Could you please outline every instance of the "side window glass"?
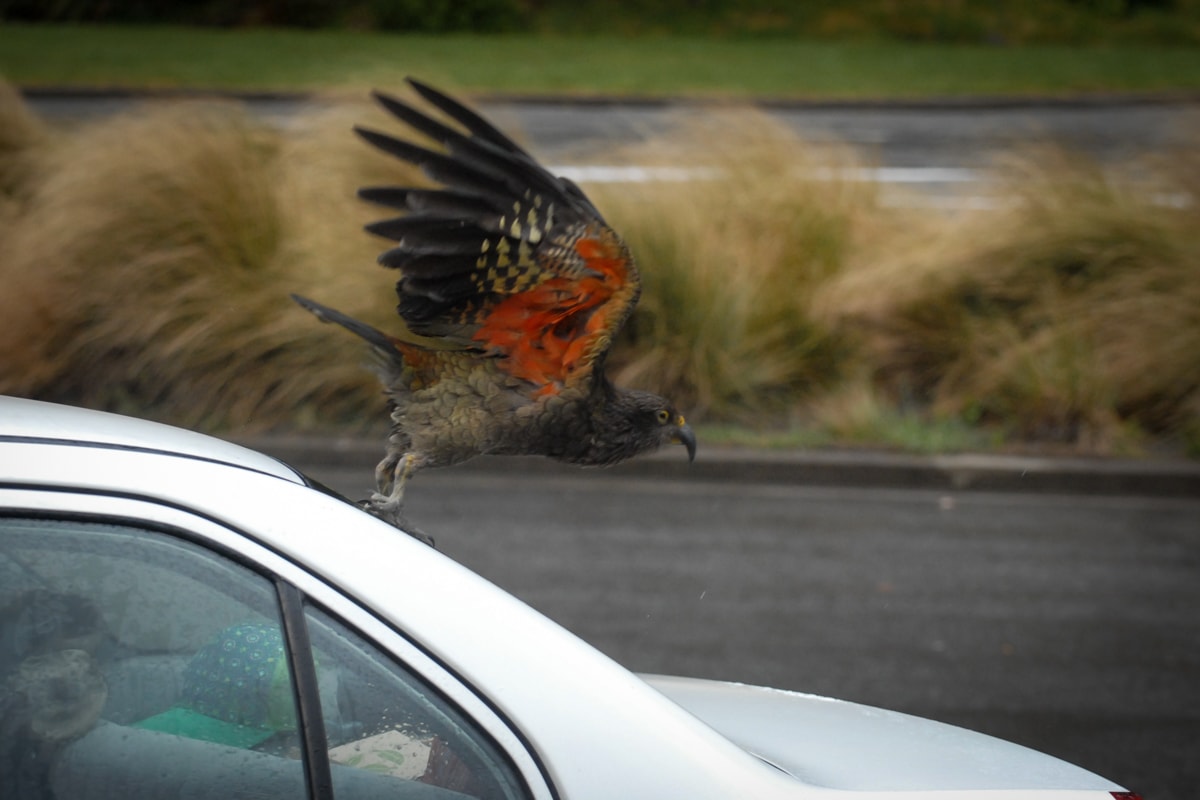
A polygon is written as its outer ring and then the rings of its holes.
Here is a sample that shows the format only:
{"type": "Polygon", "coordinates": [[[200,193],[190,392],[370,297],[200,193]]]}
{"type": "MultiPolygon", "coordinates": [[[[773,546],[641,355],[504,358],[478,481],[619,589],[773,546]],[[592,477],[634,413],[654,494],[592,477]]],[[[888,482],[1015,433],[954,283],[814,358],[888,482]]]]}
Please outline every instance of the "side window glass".
{"type": "Polygon", "coordinates": [[[274,586],[267,579],[217,554],[165,534],[124,526],[68,521],[0,518],[0,784],[6,797],[88,800],[180,798],[223,800],[231,796],[304,798],[307,791],[296,731],[296,713],[274,586]]]}
{"type": "Polygon", "coordinates": [[[529,796],[510,761],[488,736],[430,686],[334,618],[311,606],[306,613],[320,685],[335,796],[342,800],[378,796],[379,787],[397,786],[387,797],[473,797],[488,800],[515,800],[529,796]]]}

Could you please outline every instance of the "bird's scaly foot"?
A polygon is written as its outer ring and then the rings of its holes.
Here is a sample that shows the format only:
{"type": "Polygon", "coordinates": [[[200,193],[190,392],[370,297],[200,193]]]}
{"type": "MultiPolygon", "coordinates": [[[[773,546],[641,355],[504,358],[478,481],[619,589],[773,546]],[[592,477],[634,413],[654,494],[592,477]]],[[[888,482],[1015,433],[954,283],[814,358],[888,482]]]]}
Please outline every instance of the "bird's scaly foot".
{"type": "Polygon", "coordinates": [[[376,493],[369,499],[361,501],[359,504],[364,510],[414,538],[432,547],[436,547],[434,538],[413,525],[402,512],[399,504],[390,503],[388,497],[376,493]]]}
{"type": "Polygon", "coordinates": [[[361,502],[361,506],[368,512],[430,546],[435,547],[434,539],[409,522],[402,512],[405,485],[416,469],[416,457],[407,453],[397,458],[390,456],[382,461],[376,468],[376,475],[379,491],[373,493],[370,499],[361,502]]]}

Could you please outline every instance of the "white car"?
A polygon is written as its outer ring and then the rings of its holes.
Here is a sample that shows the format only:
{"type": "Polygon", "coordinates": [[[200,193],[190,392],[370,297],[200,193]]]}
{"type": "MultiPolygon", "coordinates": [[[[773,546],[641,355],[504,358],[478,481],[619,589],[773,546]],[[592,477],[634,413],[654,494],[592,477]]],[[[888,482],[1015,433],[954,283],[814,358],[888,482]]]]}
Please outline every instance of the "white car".
{"type": "Polygon", "coordinates": [[[832,699],[744,685],[632,674],[521,602],[432,549],[334,496],[274,459],[207,436],[136,419],[19,399],[0,398],[0,782],[4,797],[115,800],[270,798],[604,798],[753,798],[916,798],[946,800],[1107,800],[1136,797],[1106,779],[1047,755],[960,728],[832,699]]]}

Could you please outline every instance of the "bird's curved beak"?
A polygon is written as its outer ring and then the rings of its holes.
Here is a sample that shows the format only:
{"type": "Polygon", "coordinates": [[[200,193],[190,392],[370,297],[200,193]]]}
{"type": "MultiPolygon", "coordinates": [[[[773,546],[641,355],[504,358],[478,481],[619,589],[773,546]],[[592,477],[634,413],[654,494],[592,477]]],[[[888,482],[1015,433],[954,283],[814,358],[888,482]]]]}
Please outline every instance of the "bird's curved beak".
{"type": "Polygon", "coordinates": [[[695,436],[690,426],[685,423],[682,415],[678,421],[676,430],[672,439],[673,443],[685,445],[689,458],[689,462],[694,462],[697,444],[695,436]]]}

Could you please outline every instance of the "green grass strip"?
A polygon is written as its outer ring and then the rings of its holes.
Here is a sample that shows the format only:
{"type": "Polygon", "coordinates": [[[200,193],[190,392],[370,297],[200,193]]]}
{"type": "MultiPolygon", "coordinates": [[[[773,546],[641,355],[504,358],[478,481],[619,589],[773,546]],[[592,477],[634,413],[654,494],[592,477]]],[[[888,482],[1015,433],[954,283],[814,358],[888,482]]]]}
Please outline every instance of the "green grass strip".
{"type": "Polygon", "coordinates": [[[395,85],[408,73],[460,90],[598,95],[817,98],[912,98],[978,95],[1052,95],[1085,92],[1167,92],[1200,90],[1200,48],[1149,46],[1047,46],[1007,47],[895,43],[842,43],[774,38],[583,38],[523,35],[403,35],[357,32],[254,29],[225,30],[155,27],[0,25],[0,76],[24,86],[66,85],[237,90],[321,90],[395,85]]]}

